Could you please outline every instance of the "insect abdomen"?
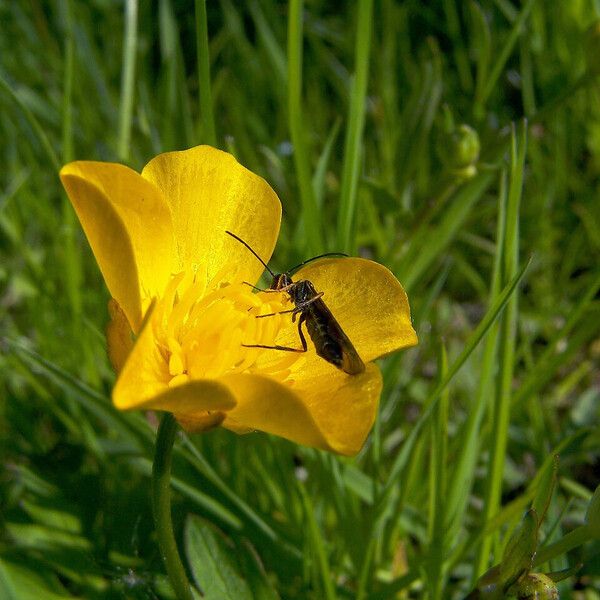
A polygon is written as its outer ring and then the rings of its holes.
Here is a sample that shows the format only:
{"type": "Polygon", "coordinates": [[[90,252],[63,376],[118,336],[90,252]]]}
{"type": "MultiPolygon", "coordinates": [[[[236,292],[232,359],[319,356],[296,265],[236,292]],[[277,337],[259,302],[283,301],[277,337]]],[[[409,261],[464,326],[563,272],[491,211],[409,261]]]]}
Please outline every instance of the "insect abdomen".
{"type": "Polygon", "coordinates": [[[317,355],[340,368],[342,367],[343,357],[343,349],[341,344],[331,336],[328,330],[328,322],[314,314],[305,320],[307,330],[315,346],[317,355]]]}

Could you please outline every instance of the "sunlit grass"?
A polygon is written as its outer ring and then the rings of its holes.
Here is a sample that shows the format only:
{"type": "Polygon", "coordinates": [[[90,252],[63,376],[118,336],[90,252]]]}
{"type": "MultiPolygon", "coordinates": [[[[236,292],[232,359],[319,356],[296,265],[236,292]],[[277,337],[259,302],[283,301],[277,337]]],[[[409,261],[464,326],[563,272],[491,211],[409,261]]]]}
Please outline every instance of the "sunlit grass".
{"type": "Polygon", "coordinates": [[[587,63],[583,39],[600,12],[597,0],[551,4],[532,1],[431,2],[360,1],[346,6],[268,0],[205,2],[0,3],[0,126],[3,167],[0,176],[0,449],[3,459],[0,490],[0,598],[57,598],[171,598],[153,531],[149,486],[156,422],[140,414],[116,412],[109,402],[113,376],[103,347],[108,295],[90,251],[57,179],[58,166],[71,159],[124,160],[137,169],[158,152],[214,142],[272,183],[284,205],[282,235],[272,263],[281,270],[323,250],[349,250],[389,266],[409,292],[419,346],[381,361],[385,384],[378,423],[357,459],[342,459],[257,433],[241,437],[222,430],[181,438],[174,451],[174,524],[189,568],[211,598],[299,598],[464,598],[484,571],[501,560],[504,548],[552,471],[554,453],[560,454],[557,483],[543,526],[535,571],[548,572],[583,563],[581,570],[560,584],[561,597],[599,597],[598,531],[585,522],[586,509],[598,481],[599,450],[600,272],[600,91],[587,63]],[[482,152],[464,165],[451,136],[463,122],[477,130],[482,152]]]}

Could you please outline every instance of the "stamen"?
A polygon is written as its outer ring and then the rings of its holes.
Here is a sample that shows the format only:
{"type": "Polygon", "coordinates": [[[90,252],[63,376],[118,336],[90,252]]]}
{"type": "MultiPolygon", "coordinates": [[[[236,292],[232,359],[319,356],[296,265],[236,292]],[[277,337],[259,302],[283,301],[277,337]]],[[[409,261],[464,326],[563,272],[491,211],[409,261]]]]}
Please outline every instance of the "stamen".
{"type": "Polygon", "coordinates": [[[289,376],[291,367],[299,358],[298,354],[258,348],[247,348],[243,344],[275,345],[280,332],[289,322],[286,315],[277,314],[263,319],[256,319],[256,315],[277,313],[290,307],[287,294],[256,293],[249,287],[241,283],[229,284],[225,279],[227,272],[223,270],[216,274],[207,285],[206,268],[202,265],[195,265],[194,272],[179,273],[173,276],[156,308],[160,310],[156,334],[160,350],[168,364],[169,372],[172,377],[169,386],[179,385],[192,379],[205,378],[217,378],[228,373],[245,372],[265,374],[283,381],[289,376]]]}

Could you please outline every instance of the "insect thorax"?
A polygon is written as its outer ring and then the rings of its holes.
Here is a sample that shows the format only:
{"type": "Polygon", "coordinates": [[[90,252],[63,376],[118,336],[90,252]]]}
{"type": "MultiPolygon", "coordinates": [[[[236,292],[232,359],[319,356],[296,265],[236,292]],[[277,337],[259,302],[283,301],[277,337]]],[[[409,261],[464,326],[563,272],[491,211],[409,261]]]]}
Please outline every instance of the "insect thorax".
{"type": "Polygon", "coordinates": [[[305,303],[317,296],[316,290],[311,282],[307,280],[302,280],[293,283],[287,291],[294,302],[297,306],[305,303]]]}

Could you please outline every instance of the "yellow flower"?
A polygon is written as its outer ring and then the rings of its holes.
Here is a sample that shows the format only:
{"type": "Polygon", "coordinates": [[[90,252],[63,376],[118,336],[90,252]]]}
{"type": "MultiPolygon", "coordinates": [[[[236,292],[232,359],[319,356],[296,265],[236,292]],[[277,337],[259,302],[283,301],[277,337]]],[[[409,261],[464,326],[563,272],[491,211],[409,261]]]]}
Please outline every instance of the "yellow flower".
{"type": "Polygon", "coordinates": [[[417,342],[404,289],[388,270],[375,262],[357,258],[323,259],[303,267],[294,278],[311,280],[367,365],[360,375],[348,375],[317,356],[310,341],[307,353],[285,352],[271,349],[247,348],[244,344],[300,346],[297,329],[288,313],[259,319],[255,316],[290,309],[288,294],[256,292],[242,282],[256,283],[264,268],[244,246],[225,233],[228,229],[244,239],[267,262],[274,248],[280,226],[281,203],[266,181],[241,166],[230,154],[201,145],[186,151],[161,154],[149,162],[140,174],[121,164],[80,161],[63,166],[60,176],[83,227],[113,299],[109,304],[112,319],[107,331],[109,354],[118,374],[112,397],[118,409],[154,409],[172,412],[186,430],[200,430],[219,424],[238,433],[261,429],[302,444],[350,455],[359,451],[373,423],[382,386],[380,371],[371,360],[417,342]]]}

